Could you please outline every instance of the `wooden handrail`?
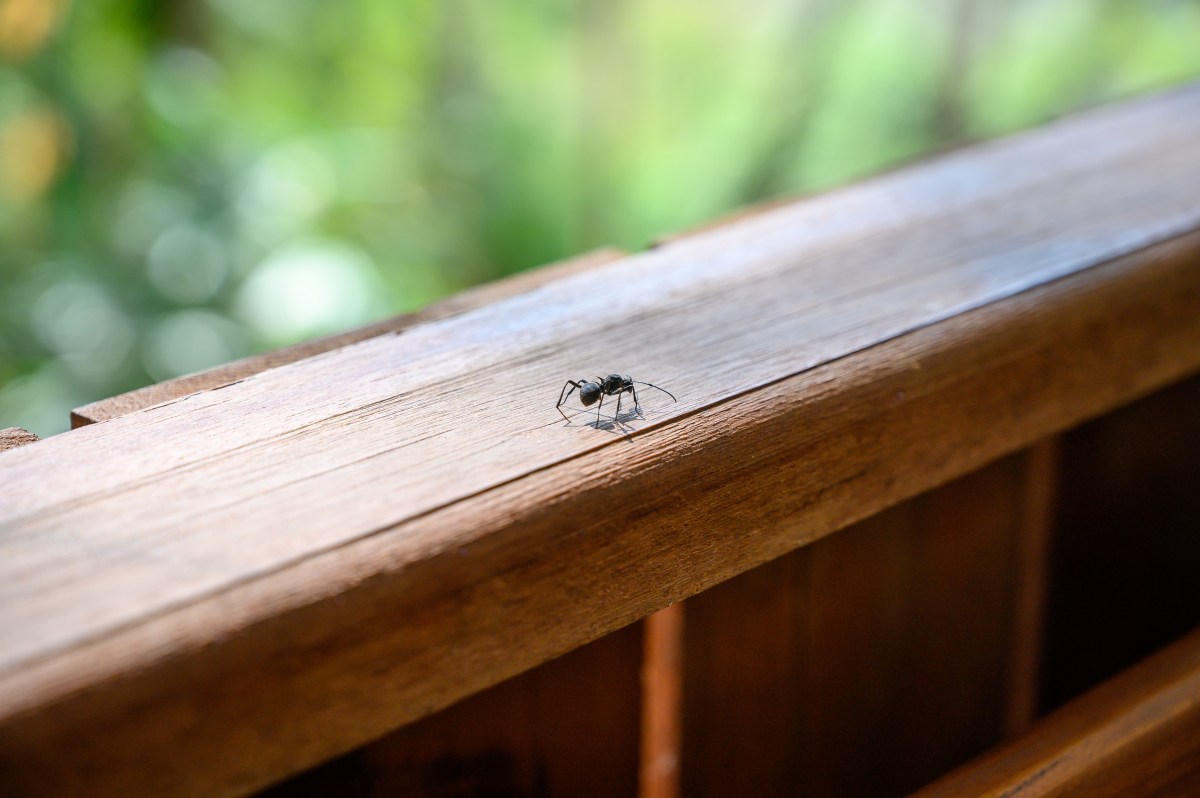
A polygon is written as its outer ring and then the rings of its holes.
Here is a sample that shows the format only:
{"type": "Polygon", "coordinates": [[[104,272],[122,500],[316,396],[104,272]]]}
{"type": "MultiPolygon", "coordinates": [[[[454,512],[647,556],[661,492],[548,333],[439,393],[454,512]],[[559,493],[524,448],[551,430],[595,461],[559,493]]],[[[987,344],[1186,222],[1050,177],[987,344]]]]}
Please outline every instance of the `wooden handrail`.
{"type": "Polygon", "coordinates": [[[336,754],[1000,456],[1200,369],[1200,89],[1192,88],[1099,111],[942,158],[815,199],[782,206],[617,262],[602,264],[468,312],[369,339],[7,452],[0,460],[0,781],[18,793],[232,794],[253,789],[336,754]],[[581,410],[565,424],[552,405],[564,380],[620,371],[670,389],[679,401],[643,392],[643,415],[597,425],[581,410]]]}

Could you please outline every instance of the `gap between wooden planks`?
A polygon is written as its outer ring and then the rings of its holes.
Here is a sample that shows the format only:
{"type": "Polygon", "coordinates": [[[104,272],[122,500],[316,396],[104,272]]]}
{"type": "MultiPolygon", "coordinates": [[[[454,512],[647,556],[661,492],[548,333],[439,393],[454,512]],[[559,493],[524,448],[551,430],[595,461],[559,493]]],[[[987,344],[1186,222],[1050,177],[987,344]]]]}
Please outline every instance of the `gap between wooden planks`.
{"type": "Polygon", "coordinates": [[[1092,114],[763,215],[452,318],[287,365],[224,388],[85,428],[0,457],[0,609],[16,622],[0,631],[0,760],[15,784],[37,772],[41,789],[122,788],[203,794],[251,789],[365,740],[1048,433],[1172,380],[1200,366],[1194,235],[1103,267],[1097,264],[1200,226],[1200,204],[1191,189],[1200,164],[1200,93],[1190,89],[1092,114]],[[679,405],[650,404],[629,435],[556,421],[551,399],[563,379],[609,368],[683,390],[679,405]]]}
{"type": "Polygon", "coordinates": [[[1010,796],[1017,798],[1044,796],[1100,798],[1108,796],[1172,796],[1197,794],[1200,782],[1200,631],[1196,631],[1049,715],[1024,736],[960,768],[917,793],[913,798],[949,798],[953,796],[1010,796]]]}

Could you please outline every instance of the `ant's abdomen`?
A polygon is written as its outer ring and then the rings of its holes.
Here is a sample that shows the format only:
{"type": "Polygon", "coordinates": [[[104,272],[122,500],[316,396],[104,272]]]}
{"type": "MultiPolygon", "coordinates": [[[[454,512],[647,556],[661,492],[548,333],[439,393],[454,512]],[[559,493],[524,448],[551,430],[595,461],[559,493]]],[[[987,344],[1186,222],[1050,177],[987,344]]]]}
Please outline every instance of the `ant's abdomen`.
{"type": "Polygon", "coordinates": [[[579,392],[581,403],[585,406],[589,406],[595,403],[599,399],[602,394],[601,386],[595,383],[588,382],[581,385],[579,392]]]}

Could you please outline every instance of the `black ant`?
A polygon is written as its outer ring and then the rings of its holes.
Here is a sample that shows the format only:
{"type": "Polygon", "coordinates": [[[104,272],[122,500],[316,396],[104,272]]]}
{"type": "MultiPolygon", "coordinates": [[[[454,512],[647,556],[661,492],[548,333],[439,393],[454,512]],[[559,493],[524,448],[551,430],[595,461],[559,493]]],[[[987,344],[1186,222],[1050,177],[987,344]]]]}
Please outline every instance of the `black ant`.
{"type": "Polygon", "coordinates": [[[624,393],[632,393],[635,404],[635,411],[640,411],[640,405],[634,385],[640,384],[660,390],[671,397],[673,401],[678,401],[670,392],[653,384],[632,380],[629,375],[611,374],[604,378],[597,377],[595,382],[584,379],[577,381],[567,380],[562,389],[556,407],[565,420],[570,420],[561,407],[575,390],[579,389],[580,401],[586,408],[599,401],[597,412],[597,424],[600,419],[600,412],[604,396],[617,395],[618,403],[614,420],[619,419],[621,400],[624,393]]]}

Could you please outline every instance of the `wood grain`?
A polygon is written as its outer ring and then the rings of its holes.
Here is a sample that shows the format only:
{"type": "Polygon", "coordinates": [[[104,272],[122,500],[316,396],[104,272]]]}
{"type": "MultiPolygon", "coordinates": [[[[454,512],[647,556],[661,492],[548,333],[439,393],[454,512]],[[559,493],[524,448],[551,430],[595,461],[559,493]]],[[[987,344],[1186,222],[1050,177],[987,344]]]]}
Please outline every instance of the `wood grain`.
{"type": "Polygon", "coordinates": [[[942,796],[1073,796],[1103,798],[1107,796],[1180,796],[1200,793],[1200,632],[1195,632],[1045,718],[1025,736],[969,764],[916,794],[922,798],[938,798],[942,796]]]}
{"type": "Polygon", "coordinates": [[[1191,179],[1200,167],[1200,91],[1190,89],[1089,115],[731,225],[462,314],[263,372],[240,383],[130,414],[0,455],[0,613],[0,776],[13,792],[211,794],[245,792],[335,755],[781,554],[1200,368],[1200,234],[1200,202],[1191,179]],[[610,425],[564,424],[551,405],[564,379],[611,368],[674,389],[680,402],[645,396],[645,416],[610,425]]]}
{"type": "Polygon", "coordinates": [[[233,384],[261,372],[385,334],[398,333],[422,323],[455,316],[498,300],[530,291],[556,279],[586,271],[594,266],[618,260],[625,254],[614,248],[601,248],[582,255],[513,275],[488,284],[469,289],[412,313],[395,316],[367,326],[273,350],[200,372],[178,377],[84,405],[71,411],[70,419],[72,428],[112,419],[143,409],[179,399],[188,395],[233,384]]]}
{"type": "Polygon", "coordinates": [[[688,796],[868,796],[904,794],[995,744],[1002,738],[1009,677],[1006,664],[1013,640],[1018,542],[1032,457],[1021,452],[688,599],[684,652],[685,720],[682,770],[688,796]]]}

